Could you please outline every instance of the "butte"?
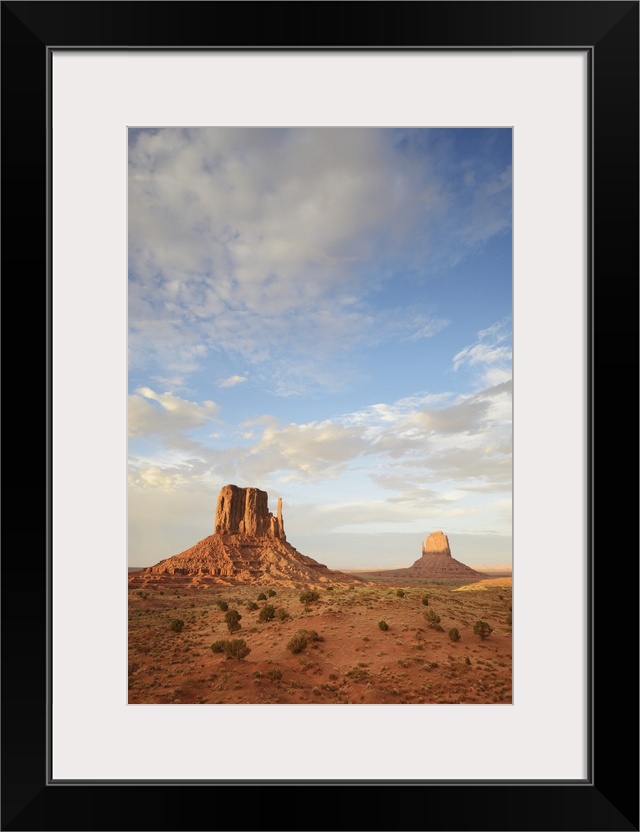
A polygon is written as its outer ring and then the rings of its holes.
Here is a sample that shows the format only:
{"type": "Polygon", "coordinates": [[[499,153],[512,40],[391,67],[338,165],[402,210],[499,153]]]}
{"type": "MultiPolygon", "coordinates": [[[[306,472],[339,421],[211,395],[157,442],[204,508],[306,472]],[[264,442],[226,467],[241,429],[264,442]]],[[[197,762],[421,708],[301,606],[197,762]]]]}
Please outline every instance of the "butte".
{"type": "Polygon", "coordinates": [[[440,581],[448,581],[471,582],[480,580],[489,576],[473,569],[452,557],[448,537],[441,531],[437,531],[430,534],[422,545],[422,556],[408,568],[389,570],[378,574],[392,577],[440,581]]]}
{"type": "Polygon", "coordinates": [[[215,511],[214,533],[184,551],[130,576],[129,581],[136,584],[179,579],[192,584],[270,584],[284,586],[304,585],[309,586],[331,583],[354,583],[359,579],[333,570],[296,550],[286,539],[283,520],[282,499],[278,500],[276,515],[268,511],[268,493],[253,487],[243,488],[233,485],[226,485],[220,490],[215,511]]]}

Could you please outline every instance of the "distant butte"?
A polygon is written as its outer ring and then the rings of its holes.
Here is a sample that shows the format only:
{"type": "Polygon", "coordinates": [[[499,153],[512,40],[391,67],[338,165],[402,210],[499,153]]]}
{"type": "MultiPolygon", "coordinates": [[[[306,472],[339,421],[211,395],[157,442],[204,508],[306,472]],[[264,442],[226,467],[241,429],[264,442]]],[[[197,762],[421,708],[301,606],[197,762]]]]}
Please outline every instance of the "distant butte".
{"type": "Polygon", "coordinates": [[[372,574],[393,578],[404,578],[430,580],[446,580],[465,582],[477,581],[490,576],[475,570],[452,557],[448,537],[441,531],[437,531],[430,534],[422,545],[422,556],[408,568],[389,570],[372,574]]]}
{"type": "Polygon", "coordinates": [[[269,512],[267,492],[254,488],[241,488],[235,485],[226,485],[221,490],[217,500],[214,524],[214,534],[203,539],[190,548],[129,577],[129,582],[152,581],[157,577],[180,576],[191,578],[194,583],[309,585],[344,582],[351,583],[359,579],[333,570],[298,552],[286,539],[283,520],[282,499],[278,499],[276,515],[269,512]]]}

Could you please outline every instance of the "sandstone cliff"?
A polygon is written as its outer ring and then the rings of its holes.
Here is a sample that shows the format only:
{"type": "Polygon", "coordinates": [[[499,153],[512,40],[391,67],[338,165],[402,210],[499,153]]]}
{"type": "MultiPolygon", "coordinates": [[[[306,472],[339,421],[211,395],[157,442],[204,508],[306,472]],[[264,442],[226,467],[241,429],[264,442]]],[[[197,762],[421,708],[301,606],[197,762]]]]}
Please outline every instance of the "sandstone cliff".
{"type": "Polygon", "coordinates": [[[345,582],[351,583],[358,579],[333,570],[300,553],[285,538],[282,499],[278,500],[276,516],[269,511],[267,492],[254,488],[243,488],[233,485],[226,485],[220,491],[217,502],[214,523],[214,533],[183,552],[163,560],[144,571],[147,576],[181,576],[204,579],[208,582],[303,585],[345,582]]]}

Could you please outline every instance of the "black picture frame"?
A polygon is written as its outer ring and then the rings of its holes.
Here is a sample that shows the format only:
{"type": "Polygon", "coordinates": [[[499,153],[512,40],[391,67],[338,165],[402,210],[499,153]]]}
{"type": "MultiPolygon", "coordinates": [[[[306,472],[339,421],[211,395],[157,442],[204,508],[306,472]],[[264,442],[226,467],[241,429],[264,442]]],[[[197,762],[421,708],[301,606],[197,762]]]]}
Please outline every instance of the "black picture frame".
{"type": "MultiPolygon", "coordinates": [[[[323,829],[554,830],[638,830],[638,575],[637,490],[623,486],[620,471],[633,459],[637,434],[638,228],[638,2],[307,2],[2,2],[3,214],[3,266],[5,307],[40,353],[28,367],[14,335],[4,357],[5,385],[12,393],[4,428],[16,447],[20,436],[40,437],[40,444],[10,464],[7,491],[47,521],[34,541],[32,528],[12,516],[5,523],[5,552],[3,560],[2,830],[323,829]],[[544,781],[405,782],[384,780],[384,758],[379,781],[269,782],[265,748],[265,781],[217,784],[173,782],[54,783],[48,780],[50,684],[50,609],[47,576],[51,555],[51,341],[50,272],[49,67],[52,49],[186,49],[209,48],[275,49],[580,49],[589,52],[591,109],[589,207],[591,234],[589,273],[589,526],[588,559],[590,692],[589,771],[585,782],[544,781]],[[613,370],[622,364],[628,383],[622,389],[613,370]],[[16,405],[28,395],[31,408],[16,405]]],[[[541,598],[541,613],[558,615],[558,638],[562,638],[562,610],[546,611],[541,598]]]]}

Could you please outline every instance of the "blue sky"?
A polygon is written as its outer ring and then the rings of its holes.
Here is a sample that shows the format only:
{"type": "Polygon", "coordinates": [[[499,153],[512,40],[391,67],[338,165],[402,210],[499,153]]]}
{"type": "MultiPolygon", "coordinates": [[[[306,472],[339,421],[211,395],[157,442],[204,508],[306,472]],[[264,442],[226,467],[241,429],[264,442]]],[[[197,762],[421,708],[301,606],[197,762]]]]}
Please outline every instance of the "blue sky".
{"type": "Polygon", "coordinates": [[[212,532],[216,498],[221,485],[255,486],[268,491],[271,507],[283,496],[286,537],[302,552],[334,568],[408,565],[420,556],[420,541],[439,528],[449,535],[454,557],[469,563],[508,563],[511,555],[511,302],[511,129],[300,129],[173,128],[129,130],[129,564],[146,566],[184,550],[212,532]]]}

